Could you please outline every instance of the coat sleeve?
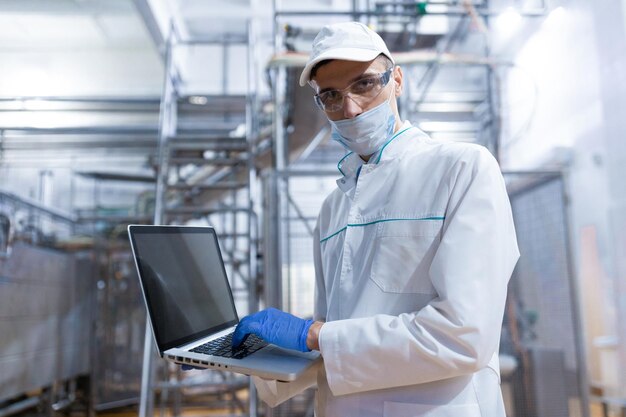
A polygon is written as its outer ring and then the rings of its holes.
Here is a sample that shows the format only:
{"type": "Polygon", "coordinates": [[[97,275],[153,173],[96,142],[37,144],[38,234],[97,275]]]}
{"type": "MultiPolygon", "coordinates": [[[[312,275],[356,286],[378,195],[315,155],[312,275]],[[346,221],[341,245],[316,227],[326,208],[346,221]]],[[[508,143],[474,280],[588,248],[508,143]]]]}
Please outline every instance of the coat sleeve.
{"type": "Polygon", "coordinates": [[[397,316],[384,315],[327,322],[320,331],[320,344],[330,389],[334,395],[340,395],[430,382],[473,373],[487,366],[498,349],[508,281],[519,256],[509,200],[498,164],[485,148],[472,147],[462,155],[454,165],[449,176],[449,196],[439,246],[430,266],[429,275],[438,295],[422,309],[397,316]]]}
{"type": "Polygon", "coordinates": [[[321,364],[317,363],[312,366],[295,380],[290,382],[283,382],[275,380],[267,380],[253,375],[252,379],[260,399],[273,408],[299,394],[307,389],[315,386],[317,382],[317,377],[321,364]]]}

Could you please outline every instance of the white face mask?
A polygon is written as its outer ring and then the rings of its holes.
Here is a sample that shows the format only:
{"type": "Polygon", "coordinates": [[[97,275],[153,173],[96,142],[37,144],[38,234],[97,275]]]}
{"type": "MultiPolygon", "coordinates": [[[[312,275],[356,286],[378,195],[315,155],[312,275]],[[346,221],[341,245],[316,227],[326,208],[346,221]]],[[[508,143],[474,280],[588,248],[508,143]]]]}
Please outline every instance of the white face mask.
{"type": "Polygon", "coordinates": [[[329,120],[332,127],[331,137],[348,149],[362,156],[368,156],[373,154],[380,150],[380,149],[394,133],[395,121],[395,116],[389,102],[393,96],[393,88],[389,98],[390,99],[377,106],[361,114],[354,118],[335,121],[329,120]]]}

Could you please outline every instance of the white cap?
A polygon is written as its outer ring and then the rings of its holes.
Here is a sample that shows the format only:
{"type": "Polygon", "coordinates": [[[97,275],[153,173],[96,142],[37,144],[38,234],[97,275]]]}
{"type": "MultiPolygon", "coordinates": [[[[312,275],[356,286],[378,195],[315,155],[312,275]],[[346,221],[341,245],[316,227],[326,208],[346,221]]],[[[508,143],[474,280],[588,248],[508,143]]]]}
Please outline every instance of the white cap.
{"type": "Polygon", "coordinates": [[[314,40],[311,53],[302,73],[299,80],[300,86],[304,86],[310,79],[310,74],[313,67],[321,61],[334,59],[364,62],[374,60],[379,54],[384,54],[394,63],[395,63],[383,39],[376,33],[363,24],[358,22],[346,22],[324,26],[314,40]]]}

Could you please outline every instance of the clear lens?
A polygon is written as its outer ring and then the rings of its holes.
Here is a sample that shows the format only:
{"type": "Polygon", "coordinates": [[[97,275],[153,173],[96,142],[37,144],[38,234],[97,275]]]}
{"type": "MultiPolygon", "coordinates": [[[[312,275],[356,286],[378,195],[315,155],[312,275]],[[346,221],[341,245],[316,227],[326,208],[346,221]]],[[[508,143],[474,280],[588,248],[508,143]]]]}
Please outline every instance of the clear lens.
{"type": "Polygon", "coordinates": [[[344,89],[340,90],[329,90],[315,96],[316,104],[323,110],[327,112],[336,112],[342,109],[345,95],[349,94],[360,105],[365,105],[379,94],[389,81],[393,67],[383,73],[371,76],[364,77],[352,83],[344,89]]]}

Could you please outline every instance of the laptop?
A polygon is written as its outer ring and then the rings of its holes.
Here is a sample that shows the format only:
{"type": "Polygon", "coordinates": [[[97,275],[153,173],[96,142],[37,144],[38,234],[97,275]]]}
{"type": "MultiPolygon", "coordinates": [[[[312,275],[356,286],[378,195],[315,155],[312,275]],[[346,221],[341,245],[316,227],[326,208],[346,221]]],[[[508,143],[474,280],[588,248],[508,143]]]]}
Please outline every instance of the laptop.
{"type": "Polygon", "coordinates": [[[265,342],[253,335],[248,338],[240,349],[233,350],[231,346],[231,336],[239,320],[220,250],[215,229],[207,227],[142,225],[128,225],[128,231],[142,291],[157,348],[161,357],[178,364],[228,371],[283,381],[292,381],[320,359],[319,352],[300,352],[282,348],[265,342]]]}

